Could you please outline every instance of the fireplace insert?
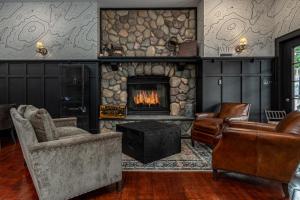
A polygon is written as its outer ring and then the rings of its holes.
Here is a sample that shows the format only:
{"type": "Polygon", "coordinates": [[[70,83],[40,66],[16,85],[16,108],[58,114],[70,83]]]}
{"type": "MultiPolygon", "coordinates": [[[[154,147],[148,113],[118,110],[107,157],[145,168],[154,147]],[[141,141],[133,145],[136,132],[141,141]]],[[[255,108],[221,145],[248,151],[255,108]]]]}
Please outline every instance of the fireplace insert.
{"type": "Polygon", "coordinates": [[[154,114],[169,115],[170,111],[170,92],[169,77],[159,76],[135,76],[133,77],[129,77],[127,81],[128,105],[127,103],[128,110],[128,114],[140,114],[145,115],[149,114],[150,115],[154,114]]]}

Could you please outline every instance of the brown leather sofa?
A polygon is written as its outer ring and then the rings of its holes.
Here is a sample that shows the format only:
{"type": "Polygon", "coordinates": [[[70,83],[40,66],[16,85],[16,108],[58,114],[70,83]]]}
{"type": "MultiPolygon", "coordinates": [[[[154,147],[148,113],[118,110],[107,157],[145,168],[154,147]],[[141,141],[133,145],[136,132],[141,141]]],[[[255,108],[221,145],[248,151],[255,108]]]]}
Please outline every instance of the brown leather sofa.
{"type": "Polygon", "coordinates": [[[194,147],[194,141],[197,141],[214,146],[217,144],[221,136],[222,131],[223,127],[223,123],[227,121],[238,120],[248,120],[250,111],[250,104],[242,103],[222,103],[219,113],[196,113],[196,119],[194,122],[193,127],[191,132],[192,144],[194,147]]]}
{"type": "Polygon", "coordinates": [[[217,170],[222,170],[236,172],[274,180],[282,183],[284,193],[288,197],[288,192],[287,185],[293,176],[300,161],[300,112],[292,112],[277,125],[266,124],[251,122],[241,122],[233,121],[228,123],[229,127],[225,128],[220,141],[213,151],[212,166],[214,170],[214,176],[217,177],[217,170]]]}

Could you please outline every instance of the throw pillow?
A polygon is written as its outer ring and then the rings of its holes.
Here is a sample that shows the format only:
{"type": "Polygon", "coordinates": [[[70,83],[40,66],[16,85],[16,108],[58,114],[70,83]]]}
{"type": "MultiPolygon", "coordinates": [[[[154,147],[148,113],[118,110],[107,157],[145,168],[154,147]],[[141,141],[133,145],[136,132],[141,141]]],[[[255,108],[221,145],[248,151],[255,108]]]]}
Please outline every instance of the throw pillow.
{"type": "Polygon", "coordinates": [[[35,130],[36,136],[39,142],[43,142],[50,141],[58,139],[58,134],[54,123],[53,120],[47,110],[43,109],[38,109],[32,106],[28,107],[27,106],[25,113],[24,112],[24,117],[29,120],[35,130]]]}

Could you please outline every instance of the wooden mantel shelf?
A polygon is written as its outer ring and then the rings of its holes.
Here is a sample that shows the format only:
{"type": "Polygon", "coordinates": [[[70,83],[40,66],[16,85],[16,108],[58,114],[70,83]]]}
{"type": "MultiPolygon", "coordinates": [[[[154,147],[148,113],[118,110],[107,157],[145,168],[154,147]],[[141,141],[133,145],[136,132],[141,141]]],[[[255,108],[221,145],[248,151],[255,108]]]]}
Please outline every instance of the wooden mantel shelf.
{"type": "Polygon", "coordinates": [[[110,56],[108,57],[99,57],[98,60],[99,62],[104,64],[107,63],[119,63],[138,62],[144,62],[142,63],[151,62],[156,62],[161,63],[159,62],[176,63],[196,63],[201,60],[201,58],[197,56],[193,57],[188,57],[166,56],[168,57],[163,56],[159,56],[151,57],[147,56],[139,57],[126,56],[122,57],[114,57],[110,56]]]}

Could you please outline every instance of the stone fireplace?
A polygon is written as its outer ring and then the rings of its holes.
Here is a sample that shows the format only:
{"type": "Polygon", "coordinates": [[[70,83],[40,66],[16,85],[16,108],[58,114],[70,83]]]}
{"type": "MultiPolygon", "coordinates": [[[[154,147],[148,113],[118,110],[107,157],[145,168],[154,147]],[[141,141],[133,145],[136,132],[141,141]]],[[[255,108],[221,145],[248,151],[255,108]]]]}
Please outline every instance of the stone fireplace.
{"type": "Polygon", "coordinates": [[[162,77],[166,77],[163,81],[165,85],[165,80],[169,80],[169,103],[168,107],[169,113],[163,113],[173,116],[192,116],[194,111],[195,101],[195,95],[196,91],[195,86],[195,65],[187,65],[183,71],[178,71],[175,64],[167,64],[163,63],[159,64],[153,64],[149,63],[145,65],[143,64],[137,64],[136,66],[129,63],[125,63],[116,71],[112,71],[111,66],[102,66],[102,77],[101,88],[102,104],[128,105],[128,84],[131,85],[133,81],[136,81],[138,76],[139,78],[143,77],[145,82],[149,83],[148,88],[154,83],[145,77],[157,77],[156,82],[162,77]]]}
{"type": "MultiPolygon", "coordinates": [[[[147,119],[150,117],[143,114],[155,115],[154,120],[177,124],[182,127],[182,132],[189,132],[192,122],[192,117],[194,116],[196,91],[195,86],[195,65],[191,64],[186,64],[182,70],[177,70],[177,63],[169,63],[147,62],[142,63],[130,62],[120,64],[117,71],[113,71],[110,65],[104,64],[101,67],[101,104],[105,105],[109,104],[122,105],[127,105],[129,117],[124,120],[100,120],[100,127],[101,131],[110,130],[115,129],[116,124],[147,119]],[[136,85],[132,86],[138,81],[141,81],[140,77],[144,77],[147,85],[146,89],[136,85]],[[156,82],[162,82],[156,85],[145,77],[156,77],[156,82]]],[[[118,10],[108,9],[101,11],[101,45],[108,44],[117,44],[123,48],[124,56],[173,56],[173,52],[171,52],[166,48],[166,44],[171,37],[176,37],[180,43],[186,40],[196,40],[196,9],[179,9],[161,10],[157,9],[149,10],[118,10]]]]}
{"type": "MultiPolygon", "coordinates": [[[[107,65],[102,66],[101,90],[102,104],[126,105],[129,109],[128,115],[139,115],[142,113],[131,112],[129,103],[130,104],[128,95],[133,95],[128,93],[128,87],[139,78],[143,77],[145,82],[149,83],[148,88],[149,88],[148,95],[153,90],[155,90],[154,86],[149,86],[153,84],[146,77],[155,77],[159,78],[164,77],[164,80],[160,79],[165,85],[168,79],[169,91],[169,100],[163,100],[169,103],[168,107],[161,113],[150,112],[149,114],[163,115],[163,114],[175,117],[194,117],[196,91],[195,84],[195,66],[192,64],[186,65],[183,71],[177,70],[176,64],[156,63],[145,63],[147,64],[139,63],[124,63],[119,67],[118,71],[112,71],[111,66],[107,65]]],[[[124,123],[123,121],[117,120],[100,120],[100,129],[110,130],[113,129],[117,123],[124,123]]],[[[141,90],[137,89],[137,93],[141,90]]]]}

